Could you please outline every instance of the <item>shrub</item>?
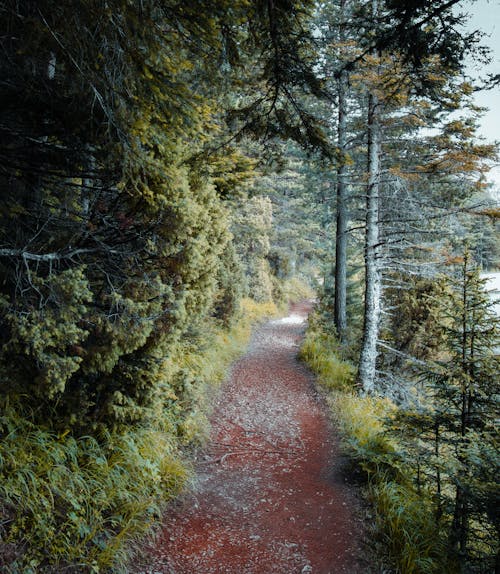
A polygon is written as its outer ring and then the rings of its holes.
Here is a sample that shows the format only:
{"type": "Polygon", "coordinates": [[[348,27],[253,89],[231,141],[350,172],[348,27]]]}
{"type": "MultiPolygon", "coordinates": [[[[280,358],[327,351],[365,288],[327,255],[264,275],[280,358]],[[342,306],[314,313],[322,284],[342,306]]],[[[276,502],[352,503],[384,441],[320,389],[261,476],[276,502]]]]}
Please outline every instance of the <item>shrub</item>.
{"type": "Polygon", "coordinates": [[[293,302],[298,301],[305,299],[313,299],[315,296],[315,292],[313,288],[305,281],[298,277],[295,276],[287,279],[283,282],[283,289],[284,295],[286,299],[293,302]]]}

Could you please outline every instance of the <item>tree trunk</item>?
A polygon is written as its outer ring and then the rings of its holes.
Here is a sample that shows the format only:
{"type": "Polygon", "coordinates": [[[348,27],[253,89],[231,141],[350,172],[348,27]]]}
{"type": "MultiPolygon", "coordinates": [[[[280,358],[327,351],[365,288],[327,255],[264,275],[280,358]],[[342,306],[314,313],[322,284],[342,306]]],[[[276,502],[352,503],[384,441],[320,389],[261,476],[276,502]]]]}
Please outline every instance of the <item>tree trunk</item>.
{"type": "Polygon", "coordinates": [[[473,381],[472,362],[471,357],[468,357],[469,349],[469,337],[473,336],[475,325],[470,320],[472,294],[469,289],[469,252],[465,252],[461,280],[462,284],[461,335],[461,368],[463,376],[461,396],[461,416],[460,433],[458,449],[458,459],[462,466],[463,470],[456,486],[456,492],[453,519],[451,527],[450,545],[453,552],[458,552],[462,562],[466,562],[467,556],[468,528],[468,496],[460,482],[463,478],[462,473],[468,474],[467,462],[462,451],[466,443],[466,436],[470,426],[470,421],[472,400],[470,385],[473,381]]]}
{"type": "Polygon", "coordinates": [[[465,566],[467,562],[467,550],[468,528],[468,506],[466,493],[461,485],[457,485],[456,489],[455,498],[453,519],[451,527],[450,542],[451,555],[453,556],[459,554],[461,566],[465,566]]]}
{"type": "Polygon", "coordinates": [[[377,346],[381,308],[381,287],[379,225],[379,195],[380,163],[380,133],[379,106],[377,98],[372,92],[369,96],[368,111],[368,179],[366,206],[365,255],[365,292],[363,337],[359,365],[358,380],[365,394],[374,391],[376,372],[377,346]]]}
{"type": "MultiPolygon", "coordinates": [[[[337,333],[341,342],[345,342],[347,333],[347,220],[348,216],[347,203],[348,186],[347,181],[347,155],[346,151],[347,139],[347,93],[348,85],[347,72],[342,69],[338,81],[338,131],[337,142],[339,151],[341,155],[340,161],[337,171],[336,225],[335,291],[334,298],[334,320],[337,333]]],[[[341,45],[345,40],[345,36],[343,23],[345,19],[345,0],[340,3],[340,39],[341,45]]]]}

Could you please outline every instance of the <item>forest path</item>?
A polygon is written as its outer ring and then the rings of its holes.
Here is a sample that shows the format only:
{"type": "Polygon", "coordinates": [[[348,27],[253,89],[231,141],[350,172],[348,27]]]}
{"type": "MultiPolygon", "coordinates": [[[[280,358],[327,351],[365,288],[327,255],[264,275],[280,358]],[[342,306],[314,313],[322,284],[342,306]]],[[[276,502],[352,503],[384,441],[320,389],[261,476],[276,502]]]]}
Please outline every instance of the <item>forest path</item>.
{"type": "Polygon", "coordinates": [[[271,321],[256,329],[247,354],[235,363],[218,399],[213,415],[211,440],[196,462],[197,474],[193,490],[172,508],[166,517],[147,569],[142,569],[141,574],[334,574],[367,572],[360,564],[362,523],[355,517],[360,504],[341,471],[342,462],[337,439],[329,422],[325,405],[314,389],[312,375],[296,359],[310,303],[292,305],[289,317],[271,321]]]}

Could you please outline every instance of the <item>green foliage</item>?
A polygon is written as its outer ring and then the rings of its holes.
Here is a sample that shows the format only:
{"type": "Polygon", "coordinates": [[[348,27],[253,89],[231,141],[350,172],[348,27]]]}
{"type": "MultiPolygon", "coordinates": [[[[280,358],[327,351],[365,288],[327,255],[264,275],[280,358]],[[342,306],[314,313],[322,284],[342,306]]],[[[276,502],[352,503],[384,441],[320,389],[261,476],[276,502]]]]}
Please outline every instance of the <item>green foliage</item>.
{"type": "Polygon", "coordinates": [[[22,313],[9,307],[4,299],[4,322],[10,332],[10,339],[0,352],[0,364],[3,374],[11,377],[10,385],[18,385],[23,391],[22,374],[27,364],[33,364],[37,367],[33,375],[34,379],[28,381],[30,391],[35,399],[39,400],[47,396],[51,399],[64,392],[67,382],[80,367],[83,359],[76,351],[87,339],[89,331],[83,328],[81,320],[88,311],[88,304],[93,299],[83,267],[64,271],[57,275],[42,278],[32,273],[30,279],[33,288],[39,294],[40,304],[38,309],[33,309],[28,313],[22,313]],[[18,356],[18,364],[12,364],[12,355],[18,356]]]}
{"type": "Polygon", "coordinates": [[[242,128],[254,133],[273,123],[272,133],[292,131],[300,139],[302,131],[292,93],[299,86],[319,91],[319,85],[311,71],[312,42],[305,26],[313,3],[191,2],[181,7],[173,2],[124,3],[113,0],[102,6],[86,0],[77,6],[8,1],[2,8],[0,43],[5,56],[0,63],[2,76],[10,79],[0,90],[6,118],[0,127],[0,144],[6,159],[0,182],[5,190],[0,200],[0,344],[0,367],[5,395],[32,403],[41,422],[50,415],[60,427],[73,425],[83,431],[150,420],[168,382],[164,380],[161,361],[213,314],[228,326],[236,313],[242,288],[238,268],[242,264],[246,273],[247,293],[262,301],[272,301],[274,285],[267,259],[271,216],[270,203],[260,197],[242,201],[234,218],[225,201],[241,197],[259,161],[234,144],[222,143],[242,128]],[[249,125],[265,110],[265,123],[249,125]],[[291,67],[286,54],[302,55],[291,67]],[[230,230],[234,219],[236,256],[230,230]],[[299,72],[308,74],[297,84],[299,72]]]}
{"type": "Polygon", "coordinates": [[[270,248],[270,234],[272,222],[272,205],[268,197],[256,196],[242,199],[238,205],[233,215],[232,230],[235,240],[235,248],[244,266],[247,288],[247,295],[259,302],[273,301],[273,285],[269,263],[267,259],[270,248]]]}
{"type": "Polygon", "coordinates": [[[347,390],[353,388],[354,384],[355,370],[352,364],[343,358],[338,341],[334,335],[325,331],[322,327],[320,316],[316,313],[309,316],[309,326],[303,343],[300,350],[300,356],[318,376],[319,383],[327,389],[347,390]]]}
{"type": "Polygon", "coordinates": [[[439,330],[443,343],[439,357],[426,368],[421,367],[422,394],[418,411],[402,412],[396,429],[404,441],[408,456],[418,456],[422,476],[416,478],[416,482],[423,482],[428,490],[433,493],[433,513],[448,533],[448,554],[463,563],[470,572],[491,568],[498,551],[500,524],[498,514],[490,509],[497,507],[497,501],[492,481],[499,463],[496,423],[498,395],[498,319],[491,310],[492,303],[483,288],[478,269],[470,259],[470,253],[466,250],[465,257],[457,259],[458,265],[455,273],[441,281],[441,290],[434,294],[434,304],[438,310],[439,322],[435,328],[439,330]]]}
{"type": "Polygon", "coordinates": [[[247,333],[249,337],[249,326],[261,321],[265,318],[278,316],[279,310],[275,303],[271,301],[262,303],[249,298],[244,298],[242,301],[242,316],[244,320],[242,324],[243,329],[243,333],[247,333]]]}
{"type": "MultiPolygon", "coordinates": [[[[149,523],[158,510],[158,501],[174,495],[186,475],[177,455],[178,446],[196,443],[204,430],[213,388],[249,330],[247,323],[237,322],[240,312],[255,318],[274,309],[273,299],[310,295],[293,277],[299,270],[315,275],[318,259],[328,248],[320,222],[330,217],[329,163],[319,179],[307,172],[305,156],[290,148],[287,169],[266,178],[255,171],[262,154],[241,140],[244,132],[270,139],[283,135],[333,158],[330,144],[302,95],[324,95],[323,82],[316,77],[317,55],[308,21],[315,8],[314,2],[223,0],[170,1],[53,3],[46,0],[6,0],[0,9],[1,82],[0,263],[0,369],[2,421],[0,501],[8,519],[1,524],[5,562],[19,571],[101,570],[124,561],[123,544],[149,523]],[[262,303],[240,302],[243,293],[262,303]]],[[[455,121],[424,150],[432,164],[421,169],[434,172],[442,163],[453,174],[457,163],[470,172],[491,149],[467,144],[468,124],[455,121]]],[[[318,329],[307,340],[304,353],[327,387],[352,388],[353,369],[336,350],[336,340],[318,329]]],[[[477,464],[467,478],[479,494],[476,503],[484,508],[492,501],[491,469],[477,464]]],[[[363,444],[366,461],[375,452],[381,467],[397,469],[385,436],[377,435],[363,444]]],[[[476,440],[461,455],[460,463],[482,457],[494,461],[491,447],[476,440]]],[[[462,366],[451,372],[467,390],[477,378],[462,366]]],[[[485,260],[493,261],[494,247],[478,240],[488,254],[485,260]]],[[[409,301],[410,314],[418,313],[418,301],[409,301]]],[[[484,429],[469,424],[470,437],[484,429]]],[[[456,107],[460,97],[447,98],[456,107]]]]}
{"type": "Polygon", "coordinates": [[[225,249],[221,256],[221,263],[217,277],[217,291],[214,298],[214,316],[222,322],[224,326],[228,327],[233,319],[239,315],[241,299],[243,295],[244,277],[243,266],[237,254],[233,242],[227,244],[225,249]]]}
{"type": "Polygon", "coordinates": [[[406,455],[402,446],[388,431],[387,426],[397,413],[397,407],[385,399],[337,394],[330,399],[334,415],[341,430],[344,444],[348,454],[364,471],[369,480],[367,495],[375,514],[375,533],[380,546],[378,552],[387,561],[403,573],[422,574],[453,572],[452,566],[448,564],[444,550],[446,546],[445,532],[435,520],[433,512],[433,500],[429,493],[416,487],[413,482],[413,473],[415,462],[411,455],[406,455]]]}
{"type": "Polygon", "coordinates": [[[295,302],[307,299],[313,299],[315,296],[315,292],[309,283],[300,277],[295,276],[288,279],[283,282],[283,296],[285,300],[295,302]]]}
{"type": "MultiPolygon", "coordinates": [[[[381,337],[385,340],[390,340],[393,347],[414,358],[423,359],[437,356],[440,352],[444,341],[438,325],[440,311],[435,300],[443,288],[434,280],[430,279],[406,277],[394,274],[391,279],[393,283],[401,286],[387,289],[385,294],[388,305],[393,309],[390,317],[389,324],[381,337]]],[[[404,362],[395,357],[396,366],[400,366],[404,362]]],[[[383,357],[386,361],[389,357],[383,357]]]]}
{"type": "Polygon", "coordinates": [[[308,333],[301,349],[300,356],[318,376],[318,379],[321,385],[328,389],[345,389],[352,388],[354,381],[354,367],[349,363],[341,359],[331,350],[338,343],[333,336],[324,334],[322,335],[308,333]]]}

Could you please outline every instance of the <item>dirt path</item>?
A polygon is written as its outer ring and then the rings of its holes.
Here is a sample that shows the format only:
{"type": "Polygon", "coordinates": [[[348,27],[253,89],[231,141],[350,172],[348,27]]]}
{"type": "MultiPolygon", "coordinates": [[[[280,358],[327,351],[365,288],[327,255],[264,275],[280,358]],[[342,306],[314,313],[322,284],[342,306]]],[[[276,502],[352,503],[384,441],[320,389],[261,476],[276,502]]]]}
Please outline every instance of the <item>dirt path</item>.
{"type": "Polygon", "coordinates": [[[359,542],[362,525],[353,517],[357,502],[341,473],[338,445],[328,421],[324,406],[313,389],[311,376],[295,357],[304,328],[308,305],[300,304],[292,307],[289,317],[267,323],[256,331],[247,354],[235,364],[214,412],[211,442],[198,458],[195,490],[166,517],[151,567],[141,571],[145,574],[303,574],[360,574],[365,571],[355,559],[361,554],[359,542]]]}

